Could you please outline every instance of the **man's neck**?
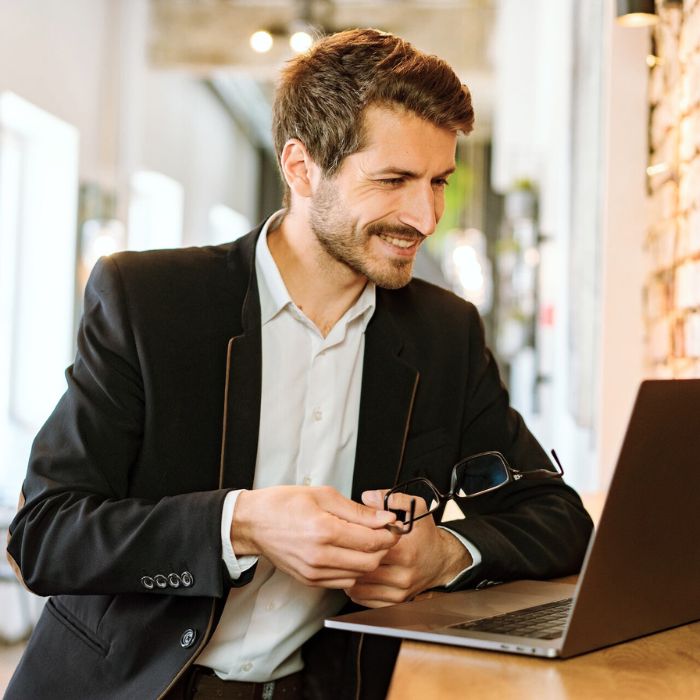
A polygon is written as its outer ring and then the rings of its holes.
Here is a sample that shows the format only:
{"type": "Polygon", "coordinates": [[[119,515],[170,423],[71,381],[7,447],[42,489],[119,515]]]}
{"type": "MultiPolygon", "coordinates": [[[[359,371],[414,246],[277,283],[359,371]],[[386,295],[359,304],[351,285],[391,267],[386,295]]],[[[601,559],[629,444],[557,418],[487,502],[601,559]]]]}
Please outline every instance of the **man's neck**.
{"type": "Polygon", "coordinates": [[[304,217],[288,212],[278,227],[268,233],[268,246],[292,300],[316,326],[325,338],[337,322],[360,296],[367,282],[366,278],[330,256],[320,244],[304,217]]]}

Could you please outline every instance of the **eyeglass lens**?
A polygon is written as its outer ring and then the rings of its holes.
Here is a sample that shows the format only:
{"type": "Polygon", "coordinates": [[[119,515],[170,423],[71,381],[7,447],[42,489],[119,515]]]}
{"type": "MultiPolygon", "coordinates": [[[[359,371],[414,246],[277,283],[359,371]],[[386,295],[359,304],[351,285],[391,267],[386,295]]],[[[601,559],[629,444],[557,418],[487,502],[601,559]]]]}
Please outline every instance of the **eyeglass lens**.
{"type": "Polygon", "coordinates": [[[509,480],[508,470],[500,455],[495,453],[479,455],[467,459],[455,466],[454,474],[453,493],[459,497],[473,496],[501,486],[509,480]]]}

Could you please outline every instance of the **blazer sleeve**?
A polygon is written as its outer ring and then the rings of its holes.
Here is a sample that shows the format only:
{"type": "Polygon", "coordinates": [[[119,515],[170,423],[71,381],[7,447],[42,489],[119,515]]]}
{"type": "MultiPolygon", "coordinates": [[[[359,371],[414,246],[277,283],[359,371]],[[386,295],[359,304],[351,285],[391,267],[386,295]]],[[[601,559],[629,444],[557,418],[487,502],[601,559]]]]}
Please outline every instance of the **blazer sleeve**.
{"type": "MultiPolygon", "coordinates": [[[[450,590],[526,578],[544,579],[573,574],[580,570],[592,530],[592,522],[577,493],[561,479],[521,479],[489,494],[470,499],[461,499],[459,504],[466,516],[463,520],[447,522],[443,526],[460,534],[479,549],[483,561],[451,584],[450,590]]],[[[484,451],[496,449],[504,454],[512,466],[524,471],[553,467],[547,455],[528,429],[520,415],[510,407],[508,393],[501,380],[495,360],[485,344],[483,325],[473,306],[470,325],[466,397],[461,426],[460,456],[465,457],[484,451]]]]}
{"type": "Polygon", "coordinates": [[[149,592],[188,596],[223,596],[231,583],[222,564],[220,526],[225,489],[175,495],[154,501],[129,496],[130,473],[138,458],[144,430],[145,413],[143,379],[118,267],[109,257],[98,261],[86,288],[85,308],[78,335],[78,350],[74,364],[66,371],[67,390],[35,439],[20,500],[20,508],[10,528],[8,552],[27,587],[40,595],[146,593],[141,577],[189,572],[190,585],[155,587],[149,592]]]}

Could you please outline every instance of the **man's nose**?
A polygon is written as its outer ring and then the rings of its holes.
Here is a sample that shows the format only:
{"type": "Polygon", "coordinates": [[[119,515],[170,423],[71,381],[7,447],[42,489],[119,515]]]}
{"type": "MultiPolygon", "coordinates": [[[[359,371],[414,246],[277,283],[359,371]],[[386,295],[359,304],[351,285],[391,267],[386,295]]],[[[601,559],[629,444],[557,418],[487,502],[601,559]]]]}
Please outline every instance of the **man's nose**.
{"type": "Polygon", "coordinates": [[[409,188],[413,191],[407,191],[404,199],[401,213],[399,217],[402,223],[412,227],[418,231],[424,236],[429,236],[435,231],[439,217],[436,208],[435,194],[431,185],[426,187],[422,186],[419,188],[409,188]]]}

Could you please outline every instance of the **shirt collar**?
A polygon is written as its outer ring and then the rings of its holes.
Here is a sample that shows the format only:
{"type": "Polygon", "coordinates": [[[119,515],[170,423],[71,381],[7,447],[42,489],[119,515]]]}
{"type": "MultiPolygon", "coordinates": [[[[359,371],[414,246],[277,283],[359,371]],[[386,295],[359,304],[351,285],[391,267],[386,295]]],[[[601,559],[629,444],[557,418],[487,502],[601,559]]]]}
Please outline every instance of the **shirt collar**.
{"type": "MultiPolygon", "coordinates": [[[[269,217],[263,226],[256,245],[256,269],[258,280],[261,314],[261,324],[264,325],[278,314],[286,306],[294,304],[270,251],[267,241],[267,233],[279,226],[287,210],[281,209],[269,217]]],[[[374,282],[368,281],[359,297],[341,320],[344,324],[348,324],[362,316],[362,330],[365,330],[376,308],[376,286],[374,282]]]]}
{"type": "Polygon", "coordinates": [[[276,264],[269,249],[267,242],[267,236],[268,232],[275,229],[281,222],[285,213],[283,209],[276,212],[268,218],[262,229],[256,245],[256,269],[258,280],[261,314],[261,325],[265,324],[275,316],[288,304],[293,303],[276,264]]]}

